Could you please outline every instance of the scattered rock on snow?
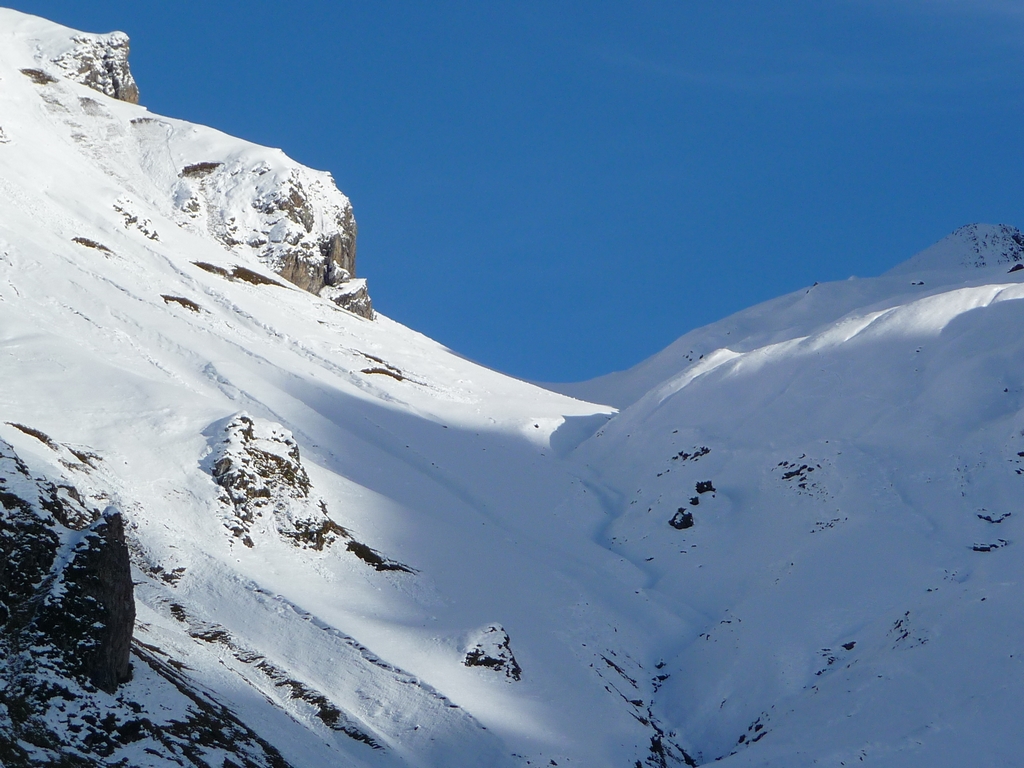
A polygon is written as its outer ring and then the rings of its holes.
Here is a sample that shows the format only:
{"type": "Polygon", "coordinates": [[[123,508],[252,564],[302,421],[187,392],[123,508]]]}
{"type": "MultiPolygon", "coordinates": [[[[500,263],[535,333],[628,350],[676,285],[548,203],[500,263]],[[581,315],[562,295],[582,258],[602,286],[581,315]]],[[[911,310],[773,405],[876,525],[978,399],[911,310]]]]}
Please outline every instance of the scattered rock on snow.
{"type": "Polygon", "coordinates": [[[177,304],[193,312],[198,313],[202,311],[201,307],[195,302],[186,298],[175,296],[162,294],[161,297],[165,303],[170,304],[172,303],[177,304]]]}
{"type": "Polygon", "coordinates": [[[710,453],[710,448],[702,445],[701,447],[692,449],[692,452],[682,451],[672,457],[672,460],[696,461],[710,453]]]}
{"type": "Polygon", "coordinates": [[[1002,539],[997,539],[996,542],[988,543],[974,544],[972,550],[976,552],[991,552],[1009,545],[1009,541],[1002,539]]]}
{"type": "Polygon", "coordinates": [[[42,70],[33,68],[26,68],[20,70],[21,73],[38,85],[49,85],[57,82],[57,79],[48,73],[42,70]]]}
{"type": "Polygon", "coordinates": [[[92,239],[84,237],[77,236],[71,239],[74,242],[85,247],[97,250],[106,253],[112,253],[108,247],[92,239]]]}

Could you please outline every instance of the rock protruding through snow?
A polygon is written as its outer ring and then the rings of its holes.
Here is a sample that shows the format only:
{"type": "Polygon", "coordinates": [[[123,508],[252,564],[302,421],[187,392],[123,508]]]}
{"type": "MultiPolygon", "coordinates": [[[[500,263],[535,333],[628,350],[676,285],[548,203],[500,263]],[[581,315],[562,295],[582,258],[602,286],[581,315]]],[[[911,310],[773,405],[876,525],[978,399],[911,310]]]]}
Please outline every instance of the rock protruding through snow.
{"type": "Polygon", "coordinates": [[[946,237],[891,270],[888,274],[906,274],[925,271],[959,269],[975,269],[1024,263],[1024,233],[1012,226],[974,223],[962,226],[946,237]]]}
{"type": "MultiPolygon", "coordinates": [[[[290,163],[272,162],[258,154],[240,153],[224,160],[205,158],[184,165],[173,181],[172,197],[186,225],[203,230],[231,252],[247,252],[297,287],[328,299],[344,309],[372,320],[374,315],[365,280],[355,280],[357,228],[350,201],[336,188],[332,176],[290,163]]],[[[147,123],[137,124],[138,135],[147,137],[152,129],[147,123]]]]}
{"type": "MultiPolygon", "coordinates": [[[[86,653],[80,661],[82,670],[97,688],[111,693],[121,684],[131,679],[130,653],[135,619],[135,609],[130,559],[122,515],[116,508],[109,507],[100,519],[90,527],[73,551],[71,560],[61,577],[66,596],[62,604],[72,602],[89,608],[88,616],[95,621],[81,623],[80,630],[87,632],[86,653]]],[[[82,631],[75,633],[59,633],[56,640],[71,641],[70,652],[76,653],[75,644],[82,646],[82,631]]],[[[59,625],[63,627],[68,615],[62,610],[59,625]]]]}
{"type": "Polygon", "coordinates": [[[521,680],[522,670],[511,649],[511,639],[500,624],[491,624],[471,634],[464,662],[466,666],[487,668],[503,674],[510,680],[517,681],[521,680]]]}
{"type": "Polygon", "coordinates": [[[299,448],[290,431],[278,424],[239,413],[225,426],[222,440],[217,447],[212,466],[213,478],[227,492],[223,500],[234,509],[227,524],[232,533],[250,547],[254,546],[252,535],[255,526],[262,522],[273,526],[279,534],[300,547],[322,550],[340,537],[348,537],[347,532],[327,515],[326,503],[311,493],[311,484],[307,473],[301,462],[299,448]]]}
{"type": "Polygon", "coordinates": [[[229,531],[249,548],[257,546],[258,533],[265,533],[268,526],[297,547],[319,551],[325,550],[340,539],[346,541],[346,550],[375,570],[414,573],[414,569],[391,559],[354,538],[352,534],[329,516],[327,502],[314,489],[301,460],[298,445],[290,431],[280,424],[253,417],[243,412],[234,416],[226,426],[212,457],[211,471],[214,479],[226,492],[220,501],[232,508],[224,522],[229,531]]]}
{"type": "Polygon", "coordinates": [[[128,64],[130,45],[128,36],[120,31],[103,35],[77,34],[71,38],[72,48],[54,59],[53,63],[69,78],[113,98],[135,104],[139,103],[139,90],[128,64]]]}

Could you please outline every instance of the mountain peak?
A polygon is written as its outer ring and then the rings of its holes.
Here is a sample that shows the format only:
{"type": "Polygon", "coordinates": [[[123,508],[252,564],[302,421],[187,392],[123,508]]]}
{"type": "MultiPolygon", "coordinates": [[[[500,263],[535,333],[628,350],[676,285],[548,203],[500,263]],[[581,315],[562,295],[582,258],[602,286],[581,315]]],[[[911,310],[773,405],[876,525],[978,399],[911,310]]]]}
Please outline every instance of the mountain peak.
{"type": "MultiPolygon", "coordinates": [[[[153,114],[138,106],[139,90],[128,65],[129,37],[121,32],[86,34],[27,14],[0,8],[0,64],[7,101],[0,113],[0,145],[8,146],[4,181],[21,185],[20,199],[29,200],[39,167],[53,168],[55,187],[77,193],[79,203],[91,211],[65,240],[101,244],[108,250],[129,232],[142,235],[151,243],[165,239],[170,252],[208,252],[202,263],[229,262],[213,271],[231,277],[248,264],[266,267],[297,287],[367,319],[375,317],[365,280],[356,277],[356,223],[349,199],[338,190],[331,175],[299,165],[277,150],[251,144],[205,127],[153,114]],[[90,95],[83,86],[126,104],[118,105],[90,95]],[[43,108],[26,111],[19,106],[27,101],[43,108]],[[124,188],[110,189],[111,179],[117,179],[124,188]]],[[[45,203],[36,201],[34,216],[45,203]]]]}
{"type": "Polygon", "coordinates": [[[925,271],[973,269],[1016,264],[1024,261],[1024,233],[1012,226],[975,223],[960,227],[952,233],[886,273],[894,275],[925,271]]]}

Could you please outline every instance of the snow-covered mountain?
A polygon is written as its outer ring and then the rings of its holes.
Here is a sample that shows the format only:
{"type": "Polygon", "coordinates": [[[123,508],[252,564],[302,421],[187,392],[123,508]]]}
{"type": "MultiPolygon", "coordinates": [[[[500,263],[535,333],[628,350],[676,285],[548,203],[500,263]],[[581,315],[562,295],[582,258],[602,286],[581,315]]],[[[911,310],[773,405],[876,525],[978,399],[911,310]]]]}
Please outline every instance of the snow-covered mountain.
{"type": "Polygon", "coordinates": [[[270,150],[145,110],[127,64],[127,38],[81,34],[11,10],[0,12],[0,765],[181,766],[635,766],[1014,765],[1020,762],[1024,636],[1018,534],[1024,496],[1024,236],[1011,228],[972,224],[881,277],[812,286],[698,330],[631,370],[553,392],[483,368],[374,312],[356,270],[353,208],[329,178],[270,150]]]}

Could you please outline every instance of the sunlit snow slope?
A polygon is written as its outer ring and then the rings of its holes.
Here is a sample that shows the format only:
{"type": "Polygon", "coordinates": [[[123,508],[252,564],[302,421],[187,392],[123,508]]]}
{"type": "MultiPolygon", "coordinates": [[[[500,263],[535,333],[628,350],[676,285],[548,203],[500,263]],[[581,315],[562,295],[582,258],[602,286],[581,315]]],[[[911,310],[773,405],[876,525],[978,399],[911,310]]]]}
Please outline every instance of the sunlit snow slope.
{"type": "Polygon", "coordinates": [[[610,520],[603,541],[646,572],[645,590],[689,625],[665,642],[667,679],[656,708],[684,747],[703,760],[732,755],[723,765],[1018,765],[1024,754],[1020,729],[1024,614],[1021,608],[1021,562],[1016,541],[1024,511],[1024,235],[1010,228],[972,224],[880,278],[815,285],[688,334],[635,369],[564,389],[623,406],[624,411],[573,454],[576,465],[604,488],[610,520]]]}
{"type": "MultiPolygon", "coordinates": [[[[122,512],[132,557],[137,615],[131,679],[109,695],[84,683],[44,705],[37,717],[58,741],[18,739],[17,758],[38,765],[68,754],[81,764],[365,766],[666,766],[721,761],[721,765],[1014,765],[1024,749],[1019,730],[1024,632],[1016,541],[1024,493],[1024,292],[1020,233],[1008,228],[970,226],[883,277],[814,286],[693,332],[631,371],[564,388],[591,404],[488,371],[380,315],[371,321],[283,281],[269,268],[258,232],[273,231],[276,188],[304,178],[313,215],[335,221],[348,203],[325,179],[282,155],[100,94],[53,63],[77,33],[12,11],[0,11],[0,457],[16,454],[34,476],[75,490],[84,506],[122,512]],[[207,196],[197,217],[182,200],[182,173],[212,163],[230,192],[232,173],[267,167],[266,189],[251,197],[207,196]],[[104,754],[75,734],[89,705],[112,713],[104,754]],[[215,721],[237,729],[239,747],[196,726],[215,721]],[[225,238],[232,223],[257,238],[225,238]]],[[[20,714],[0,709],[0,743],[17,731],[20,714]]],[[[13,691],[17,666],[8,658],[0,682],[13,691]]],[[[280,242],[303,241],[284,216],[280,242]]]]}

